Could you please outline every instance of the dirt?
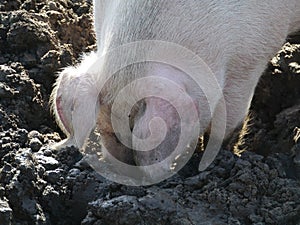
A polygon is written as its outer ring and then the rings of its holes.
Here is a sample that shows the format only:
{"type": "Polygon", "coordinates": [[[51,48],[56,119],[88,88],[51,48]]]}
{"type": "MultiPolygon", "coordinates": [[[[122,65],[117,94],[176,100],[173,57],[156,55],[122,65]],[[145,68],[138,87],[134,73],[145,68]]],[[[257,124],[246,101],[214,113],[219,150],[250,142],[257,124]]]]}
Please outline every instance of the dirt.
{"type": "Polygon", "coordinates": [[[269,65],[259,84],[252,104],[248,128],[244,129],[234,147],[236,155],[229,148],[236,139],[232,138],[231,144],[224,147],[214,162],[206,171],[200,173],[196,170],[202,153],[196,152],[191,160],[179,174],[161,183],[147,187],[135,187],[125,186],[108,181],[91,169],[77,149],[72,147],[54,151],[48,145],[64,138],[49,111],[49,96],[58,71],[65,66],[74,64],[80,60],[80,55],[95,48],[95,39],[92,27],[90,0],[1,0],[0,5],[0,171],[0,224],[27,225],[37,224],[56,225],[69,225],[76,224],[91,225],[110,224],[127,225],[168,224],[188,225],[197,224],[274,224],[291,225],[300,224],[300,59],[300,34],[292,35],[287,43],[269,65]]]}

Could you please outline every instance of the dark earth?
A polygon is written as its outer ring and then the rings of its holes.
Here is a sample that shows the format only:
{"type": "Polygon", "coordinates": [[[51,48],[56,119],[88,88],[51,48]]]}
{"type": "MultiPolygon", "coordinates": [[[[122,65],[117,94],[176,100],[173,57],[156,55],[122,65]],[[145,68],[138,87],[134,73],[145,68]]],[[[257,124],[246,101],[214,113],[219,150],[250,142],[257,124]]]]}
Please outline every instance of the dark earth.
{"type": "Polygon", "coordinates": [[[289,37],[286,44],[270,63],[257,88],[247,124],[241,133],[233,136],[230,142],[225,145],[214,162],[206,171],[199,173],[197,169],[202,152],[198,151],[184,169],[177,175],[159,184],[146,187],[129,187],[108,181],[92,170],[84,160],[78,149],[72,147],[54,151],[49,145],[64,138],[50,113],[49,106],[49,98],[57,73],[61,68],[78,62],[82,53],[95,49],[95,37],[92,29],[91,8],[91,0],[0,0],[0,197],[0,225],[7,225],[74,225],[78,224],[87,225],[165,225],[254,224],[258,225],[269,224],[300,225],[300,76],[300,34],[289,37]]]}

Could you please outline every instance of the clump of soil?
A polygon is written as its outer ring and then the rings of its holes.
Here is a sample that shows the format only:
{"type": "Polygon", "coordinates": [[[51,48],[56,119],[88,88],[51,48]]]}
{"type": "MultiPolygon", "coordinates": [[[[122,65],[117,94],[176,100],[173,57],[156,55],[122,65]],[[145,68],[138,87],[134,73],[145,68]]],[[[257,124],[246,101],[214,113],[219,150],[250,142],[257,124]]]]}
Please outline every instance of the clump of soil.
{"type": "Polygon", "coordinates": [[[91,0],[59,0],[55,1],[29,0],[5,0],[0,2],[0,198],[0,224],[30,224],[62,225],[81,224],[85,225],[104,224],[258,224],[300,224],[300,142],[299,138],[300,116],[300,70],[300,43],[299,34],[291,38],[270,64],[257,88],[251,109],[251,117],[247,133],[242,133],[236,150],[245,150],[239,157],[230,151],[222,149],[214,162],[205,172],[197,173],[197,166],[202,153],[196,153],[185,169],[175,176],[159,184],[148,187],[133,187],[120,185],[106,180],[90,168],[77,148],[65,148],[58,152],[50,148],[49,144],[58,141],[63,137],[50,114],[48,102],[53,83],[60,68],[76,63],[83,52],[87,52],[95,48],[95,42],[91,16],[91,0]]]}
{"type": "MultiPolygon", "coordinates": [[[[300,125],[300,44],[294,44],[286,43],[283,47],[273,59],[258,85],[253,101],[252,108],[251,107],[253,117],[251,123],[251,134],[246,138],[250,140],[247,142],[251,145],[250,149],[265,155],[270,154],[270,152],[277,152],[288,153],[296,143],[293,138],[296,133],[296,127],[300,125]]],[[[300,39],[299,36],[295,36],[295,38],[289,41],[300,43],[300,39]]]]}

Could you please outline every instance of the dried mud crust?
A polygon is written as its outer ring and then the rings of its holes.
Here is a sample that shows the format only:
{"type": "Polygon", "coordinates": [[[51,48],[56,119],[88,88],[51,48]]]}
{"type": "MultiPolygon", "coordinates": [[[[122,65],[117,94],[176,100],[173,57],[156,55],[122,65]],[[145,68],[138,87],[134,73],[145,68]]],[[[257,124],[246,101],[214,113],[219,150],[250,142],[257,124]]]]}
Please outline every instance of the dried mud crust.
{"type": "Polygon", "coordinates": [[[110,182],[92,170],[76,148],[65,148],[58,152],[52,150],[48,145],[63,138],[50,115],[48,101],[55,75],[61,67],[76,63],[81,53],[94,48],[94,36],[91,24],[91,1],[75,0],[42,1],[38,0],[5,0],[0,2],[0,224],[29,224],[65,225],[78,224],[90,225],[103,224],[223,224],[300,224],[300,152],[299,130],[295,127],[300,127],[299,79],[300,45],[299,35],[292,37],[282,50],[269,66],[257,88],[251,109],[251,118],[247,134],[241,135],[237,149],[249,149],[239,157],[223,148],[214,163],[205,172],[197,173],[197,166],[202,153],[196,153],[188,165],[177,175],[159,184],[148,187],[129,187],[110,182]]]}

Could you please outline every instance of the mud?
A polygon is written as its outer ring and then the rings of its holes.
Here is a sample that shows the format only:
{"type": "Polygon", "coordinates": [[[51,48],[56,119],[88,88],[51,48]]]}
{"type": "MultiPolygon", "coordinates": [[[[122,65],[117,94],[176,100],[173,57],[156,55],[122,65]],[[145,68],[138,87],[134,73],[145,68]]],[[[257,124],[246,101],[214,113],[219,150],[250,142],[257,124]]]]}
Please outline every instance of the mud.
{"type": "Polygon", "coordinates": [[[51,149],[48,145],[64,138],[50,114],[48,100],[57,72],[62,67],[76,63],[83,52],[87,52],[95,48],[91,17],[91,0],[45,0],[2,0],[0,4],[0,196],[0,224],[27,225],[37,224],[56,225],[144,224],[181,224],[185,225],[200,224],[292,224],[300,224],[300,129],[300,83],[300,34],[288,38],[288,42],[269,65],[257,88],[248,122],[248,128],[235,137],[221,151],[214,163],[204,172],[196,172],[201,152],[197,152],[185,168],[177,175],[159,184],[147,187],[135,187],[125,186],[108,181],[92,170],[76,148],[65,148],[58,152],[51,149]],[[231,147],[240,155],[230,152],[231,147]]]}

